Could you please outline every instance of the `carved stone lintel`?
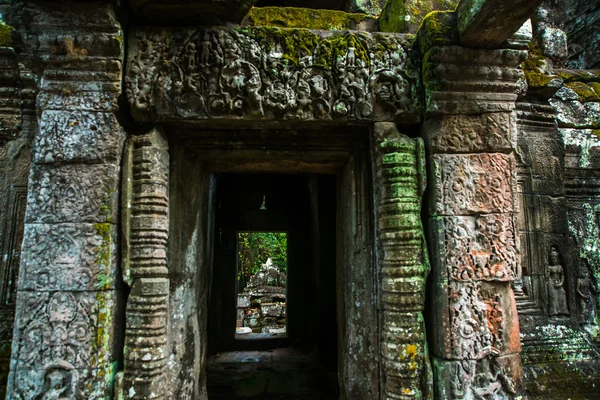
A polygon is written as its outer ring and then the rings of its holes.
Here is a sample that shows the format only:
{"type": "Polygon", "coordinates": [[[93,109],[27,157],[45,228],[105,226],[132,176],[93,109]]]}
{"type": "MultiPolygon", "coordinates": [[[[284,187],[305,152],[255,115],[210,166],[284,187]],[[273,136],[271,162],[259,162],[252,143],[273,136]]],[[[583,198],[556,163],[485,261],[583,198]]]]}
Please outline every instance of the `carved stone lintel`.
{"type": "Polygon", "coordinates": [[[169,285],[166,254],[169,227],[168,214],[168,189],[169,159],[167,141],[157,129],[148,134],[133,137],[128,145],[126,162],[130,163],[126,176],[129,188],[124,195],[127,211],[124,215],[125,239],[124,278],[131,286],[126,312],[125,363],[122,390],[125,399],[144,399],[149,398],[162,399],[166,396],[167,330],[169,295],[169,285]]]}
{"type": "Polygon", "coordinates": [[[257,27],[238,29],[216,28],[193,29],[139,28],[132,33],[132,49],[128,62],[127,93],[134,117],[139,121],[200,120],[210,119],[231,120],[262,120],[351,121],[418,121],[416,87],[417,70],[408,55],[409,42],[405,36],[381,33],[333,32],[281,29],[275,31],[257,27]]]}
{"type": "Polygon", "coordinates": [[[378,190],[378,219],[379,259],[381,308],[383,312],[381,331],[381,350],[383,374],[383,393],[385,398],[397,398],[408,395],[425,398],[431,391],[431,380],[422,312],[425,300],[425,283],[429,270],[426,247],[420,218],[421,200],[425,185],[423,144],[421,139],[411,139],[401,134],[393,123],[376,123],[374,131],[375,137],[373,155],[376,163],[375,186],[378,190]]]}

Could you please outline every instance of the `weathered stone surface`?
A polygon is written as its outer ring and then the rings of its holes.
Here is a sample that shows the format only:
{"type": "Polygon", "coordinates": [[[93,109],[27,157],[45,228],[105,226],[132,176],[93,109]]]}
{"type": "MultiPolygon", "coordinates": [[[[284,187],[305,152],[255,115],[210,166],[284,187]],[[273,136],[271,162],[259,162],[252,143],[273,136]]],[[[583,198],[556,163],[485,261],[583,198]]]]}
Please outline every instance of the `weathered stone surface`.
{"type": "Polygon", "coordinates": [[[510,355],[502,357],[487,357],[480,360],[448,361],[433,358],[434,371],[438,384],[435,393],[436,398],[449,399],[487,397],[506,400],[516,398],[523,395],[523,383],[521,362],[518,355],[510,355]]]}
{"type": "Polygon", "coordinates": [[[348,0],[346,3],[346,11],[351,12],[356,12],[365,13],[371,15],[379,15],[381,11],[385,6],[389,2],[394,2],[397,0],[348,0]]]}
{"type": "Polygon", "coordinates": [[[538,11],[535,19],[538,23],[563,30],[567,34],[568,40],[568,56],[565,64],[570,68],[585,69],[596,68],[600,67],[600,46],[597,40],[598,35],[600,32],[600,6],[598,2],[582,0],[559,0],[557,1],[545,1],[538,11]]]}
{"type": "Polygon", "coordinates": [[[435,305],[449,310],[448,314],[440,313],[435,316],[435,321],[441,327],[432,333],[433,343],[432,351],[435,356],[450,360],[479,360],[487,357],[518,353],[521,349],[519,334],[519,327],[515,302],[510,287],[502,283],[476,282],[451,282],[435,281],[435,287],[436,296],[435,305]]]}
{"type": "Polygon", "coordinates": [[[299,28],[334,31],[337,30],[344,30],[367,31],[367,32],[378,31],[376,19],[366,14],[356,13],[347,13],[342,11],[291,7],[253,7],[242,23],[245,26],[261,26],[287,28],[299,28]]]}
{"type": "Polygon", "coordinates": [[[35,139],[33,154],[33,162],[38,163],[83,162],[116,161],[120,159],[122,144],[125,136],[123,130],[119,125],[114,114],[110,113],[75,111],[71,112],[57,111],[43,111],[40,123],[40,130],[35,139]]]}
{"type": "Polygon", "coordinates": [[[166,396],[166,368],[168,359],[167,338],[169,295],[169,284],[167,262],[167,245],[169,234],[169,196],[168,192],[169,172],[169,161],[168,144],[162,133],[155,129],[148,134],[133,137],[127,146],[124,172],[127,183],[127,188],[123,198],[127,212],[123,213],[125,241],[123,269],[124,280],[131,285],[131,291],[127,301],[123,380],[116,389],[117,393],[127,399],[142,399],[166,396]]]}
{"type": "Polygon", "coordinates": [[[118,214],[118,198],[119,168],[115,165],[108,164],[74,165],[49,166],[46,164],[32,165],[30,180],[35,183],[28,194],[28,203],[29,211],[27,217],[27,222],[34,223],[94,222],[99,223],[116,222],[118,214]]]}
{"type": "Polygon", "coordinates": [[[141,122],[167,120],[284,120],[337,121],[418,120],[416,109],[416,71],[407,53],[410,42],[406,36],[379,33],[331,32],[265,28],[227,29],[223,28],[201,29],[138,28],[132,34],[127,83],[127,93],[134,117],[141,122]]]}
{"type": "MultiPolygon", "coordinates": [[[[114,319],[116,303],[116,291],[64,292],[19,292],[20,300],[17,307],[17,325],[15,331],[15,344],[13,348],[13,361],[19,370],[32,370],[43,371],[53,364],[67,363],[75,370],[102,368],[114,361],[116,356],[113,339],[117,326],[114,319]]],[[[80,381],[73,389],[81,390],[90,382],[80,381]]],[[[33,386],[39,385],[43,382],[29,382],[33,386]]]]}
{"type": "Polygon", "coordinates": [[[530,18],[533,13],[543,0],[512,0],[500,2],[492,0],[462,0],[457,7],[458,19],[458,26],[462,44],[468,47],[477,48],[498,48],[518,30],[526,20],[530,18]]]}
{"type": "Polygon", "coordinates": [[[520,258],[518,237],[515,237],[515,228],[512,214],[487,214],[489,215],[473,216],[448,217],[431,220],[435,230],[444,238],[439,247],[433,244],[440,261],[440,272],[438,279],[447,279],[459,281],[510,281],[514,279],[519,269],[520,258]]]}
{"type": "Polygon", "coordinates": [[[420,139],[411,139],[401,134],[393,123],[377,123],[374,130],[376,144],[372,154],[376,164],[375,184],[378,202],[377,216],[379,220],[377,232],[379,239],[379,265],[381,306],[384,316],[380,326],[381,334],[381,356],[383,360],[383,389],[385,396],[391,398],[409,394],[416,397],[427,397],[432,389],[429,360],[425,356],[427,348],[424,332],[424,321],[421,313],[425,302],[425,282],[429,270],[422,224],[419,217],[421,200],[425,189],[424,146],[420,139]]]}
{"type": "Polygon", "coordinates": [[[513,49],[480,51],[456,46],[451,45],[440,47],[432,47],[424,56],[422,73],[425,90],[426,111],[430,114],[479,114],[487,112],[509,112],[513,110],[516,97],[516,83],[523,74],[518,65],[526,59],[526,51],[513,49]]]}
{"type": "Polygon", "coordinates": [[[431,202],[432,212],[438,215],[465,215],[483,213],[495,213],[512,212],[514,208],[514,198],[513,187],[516,183],[514,172],[515,165],[513,156],[498,154],[445,155],[431,155],[431,168],[437,184],[432,190],[431,202]]]}
{"type": "Polygon", "coordinates": [[[38,398],[62,396],[70,396],[65,398],[83,398],[91,400],[103,400],[111,397],[113,393],[109,385],[104,384],[115,374],[115,363],[110,363],[95,369],[86,368],[82,369],[74,368],[72,364],[62,361],[46,364],[43,370],[31,369],[21,370],[15,382],[12,382],[7,400],[33,399],[38,398]]]}
{"type": "Polygon", "coordinates": [[[516,146],[516,115],[512,113],[494,113],[471,116],[460,115],[429,119],[425,122],[424,131],[427,135],[427,141],[430,153],[459,153],[482,152],[510,152],[516,146]]]}
{"type": "Polygon", "coordinates": [[[379,18],[380,30],[384,32],[416,33],[426,15],[437,10],[442,11],[455,10],[459,0],[387,0],[379,18]]]}
{"type": "Polygon", "coordinates": [[[99,290],[115,288],[117,275],[116,268],[116,252],[117,228],[108,224],[28,224],[25,229],[24,238],[24,250],[19,276],[20,290],[32,290],[40,292],[51,291],[68,291],[99,290]]]}

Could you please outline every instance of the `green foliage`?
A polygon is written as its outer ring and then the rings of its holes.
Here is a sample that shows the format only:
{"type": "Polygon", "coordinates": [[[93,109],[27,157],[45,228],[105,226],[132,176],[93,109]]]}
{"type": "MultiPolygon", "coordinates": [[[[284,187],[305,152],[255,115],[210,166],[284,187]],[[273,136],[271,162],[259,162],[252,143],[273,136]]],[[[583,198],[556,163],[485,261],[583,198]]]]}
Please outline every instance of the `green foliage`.
{"type": "Polygon", "coordinates": [[[270,257],[274,263],[282,273],[287,271],[287,233],[279,232],[242,232],[238,234],[238,279],[242,284],[242,288],[247,283],[251,276],[260,270],[261,264],[265,264],[270,257]]]}

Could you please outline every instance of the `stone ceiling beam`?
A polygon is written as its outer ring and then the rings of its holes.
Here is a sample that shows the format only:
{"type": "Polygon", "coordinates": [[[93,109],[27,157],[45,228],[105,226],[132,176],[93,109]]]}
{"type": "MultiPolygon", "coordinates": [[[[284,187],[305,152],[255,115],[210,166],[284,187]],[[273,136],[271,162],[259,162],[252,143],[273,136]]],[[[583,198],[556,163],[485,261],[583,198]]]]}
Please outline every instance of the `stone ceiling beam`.
{"type": "Polygon", "coordinates": [[[457,8],[458,18],[458,27],[462,44],[467,47],[478,48],[498,48],[518,30],[544,0],[461,0],[457,8]]]}

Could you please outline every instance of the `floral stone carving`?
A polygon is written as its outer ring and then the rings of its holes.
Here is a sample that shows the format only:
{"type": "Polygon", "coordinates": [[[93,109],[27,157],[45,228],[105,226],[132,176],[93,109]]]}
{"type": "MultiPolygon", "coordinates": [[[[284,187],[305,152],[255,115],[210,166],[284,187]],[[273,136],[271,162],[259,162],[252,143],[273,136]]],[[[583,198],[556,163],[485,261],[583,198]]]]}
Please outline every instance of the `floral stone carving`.
{"type": "Polygon", "coordinates": [[[222,28],[192,29],[140,28],[133,33],[133,50],[128,61],[127,92],[134,116],[139,121],[226,119],[326,120],[387,121],[418,121],[416,87],[417,71],[406,50],[410,45],[407,36],[381,33],[312,31],[301,29],[247,28],[230,29],[222,28]]]}

